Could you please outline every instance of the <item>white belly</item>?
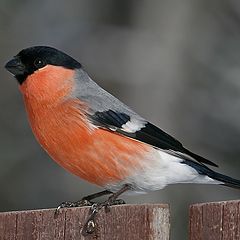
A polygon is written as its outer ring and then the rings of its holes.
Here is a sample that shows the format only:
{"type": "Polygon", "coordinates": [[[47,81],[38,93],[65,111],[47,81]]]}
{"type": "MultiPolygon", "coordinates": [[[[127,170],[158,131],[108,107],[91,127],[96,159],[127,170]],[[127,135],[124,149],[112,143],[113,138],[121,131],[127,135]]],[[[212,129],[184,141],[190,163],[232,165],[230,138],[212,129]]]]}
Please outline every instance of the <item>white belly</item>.
{"type": "Polygon", "coordinates": [[[165,152],[158,150],[153,150],[153,152],[143,164],[141,169],[131,176],[130,176],[125,180],[119,183],[106,186],[110,189],[114,191],[119,189],[124,184],[129,184],[133,185],[134,189],[133,193],[142,193],[150,191],[159,190],[165,187],[170,184],[183,183],[218,184],[221,183],[205,175],[200,174],[193,168],[185,164],[181,163],[183,161],[179,158],[171,155],[165,152]]]}

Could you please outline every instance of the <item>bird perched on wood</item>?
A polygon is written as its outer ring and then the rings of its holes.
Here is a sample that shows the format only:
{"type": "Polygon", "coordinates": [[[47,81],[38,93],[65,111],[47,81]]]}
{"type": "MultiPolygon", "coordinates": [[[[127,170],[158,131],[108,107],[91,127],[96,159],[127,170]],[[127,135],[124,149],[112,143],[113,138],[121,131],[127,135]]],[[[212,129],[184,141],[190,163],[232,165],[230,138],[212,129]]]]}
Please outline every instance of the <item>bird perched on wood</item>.
{"type": "Polygon", "coordinates": [[[88,196],[75,203],[64,202],[60,207],[78,206],[102,195],[109,194],[110,198],[101,204],[94,205],[86,226],[88,232],[89,223],[93,224],[94,217],[101,207],[115,204],[119,195],[127,191],[136,192],[147,192],[161,189],[170,184],[185,183],[219,184],[236,188],[240,188],[240,181],[213,171],[207,165],[216,167],[216,164],[188,150],[177,140],[136,113],[130,108],[95,83],[83,69],[80,63],[66,54],[52,47],[36,46],[22,50],[11,60],[5,65],[6,69],[14,75],[19,84],[32,130],[39,143],[48,154],[60,165],[65,169],[79,177],[104,188],[102,192],[88,196]]]}

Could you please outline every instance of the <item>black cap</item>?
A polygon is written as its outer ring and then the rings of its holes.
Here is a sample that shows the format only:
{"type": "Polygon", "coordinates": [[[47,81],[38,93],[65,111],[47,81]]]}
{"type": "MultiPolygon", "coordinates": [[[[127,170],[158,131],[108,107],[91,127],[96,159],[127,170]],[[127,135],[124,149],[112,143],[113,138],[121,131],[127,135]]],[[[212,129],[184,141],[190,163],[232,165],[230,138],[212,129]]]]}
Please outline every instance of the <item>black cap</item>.
{"type": "Polygon", "coordinates": [[[60,66],[70,69],[74,69],[81,68],[81,64],[77,61],[71,57],[64,53],[54,48],[45,46],[37,46],[33,47],[27,48],[21,51],[11,60],[5,65],[6,69],[15,76],[19,83],[22,84],[27,77],[32,74],[37,70],[47,65],[51,65],[60,66]]]}

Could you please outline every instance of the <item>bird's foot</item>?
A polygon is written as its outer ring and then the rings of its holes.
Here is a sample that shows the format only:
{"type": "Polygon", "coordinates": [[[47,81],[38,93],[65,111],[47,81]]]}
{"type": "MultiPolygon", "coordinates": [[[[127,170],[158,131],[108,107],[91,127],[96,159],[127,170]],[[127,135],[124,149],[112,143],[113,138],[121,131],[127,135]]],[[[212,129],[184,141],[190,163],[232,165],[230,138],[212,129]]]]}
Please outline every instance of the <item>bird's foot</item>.
{"type": "Polygon", "coordinates": [[[55,218],[56,217],[62,208],[69,208],[78,207],[91,206],[95,204],[95,203],[84,198],[78,201],[74,202],[67,201],[62,203],[56,208],[55,212],[54,216],[55,214],[55,218]]]}
{"type": "MultiPolygon", "coordinates": [[[[122,199],[112,199],[114,200],[109,199],[108,200],[104,202],[102,207],[106,208],[105,209],[105,212],[109,212],[110,210],[110,206],[119,205],[126,204],[126,202],[122,199]]],[[[94,207],[94,204],[91,206],[94,207]]]]}
{"type": "Polygon", "coordinates": [[[91,206],[88,219],[87,220],[83,227],[82,231],[82,235],[85,236],[86,236],[93,233],[96,229],[96,223],[95,219],[97,214],[103,207],[105,208],[105,212],[109,212],[110,210],[110,206],[119,204],[123,204],[126,203],[122,200],[117,198],[121,195],[121,194],[131,189],[131,185],[126,184],[120,189],[116,192],[111,194],[109,198],[105,201],[104,202],[95,204],[91,206]]]}
{"type": "Polygon", "coordinates": [[[110,196],[107,200],[101,203],[96,203],[92,205],[89,212],[89,216],[86,222],[83,227],[82,231],[82,235],[85,236],[86,236],[93,233],[95,231],[96,227],[95,219],[98,212],[103,208],[104,208],[106,213],[109,212],[110,212],[110,206],[117,205],[125,204],[125,201],[121,199],[115,199],[114,196],[110,196]]]}
{"type": "Polygon", "coordinates": [[[75,202],[64,202],[62,203],[56,208],[55,213],[55,217],[57,216],[60,210],[60,209],[64,208],[79,207],[88,206],[92,206],[95,202],[91,201],[94,199],[105,195],[112,194],[112,192],[108,190],[103,190],[105,191],[98,192],[84,197],[80,200],[75,202]]]}

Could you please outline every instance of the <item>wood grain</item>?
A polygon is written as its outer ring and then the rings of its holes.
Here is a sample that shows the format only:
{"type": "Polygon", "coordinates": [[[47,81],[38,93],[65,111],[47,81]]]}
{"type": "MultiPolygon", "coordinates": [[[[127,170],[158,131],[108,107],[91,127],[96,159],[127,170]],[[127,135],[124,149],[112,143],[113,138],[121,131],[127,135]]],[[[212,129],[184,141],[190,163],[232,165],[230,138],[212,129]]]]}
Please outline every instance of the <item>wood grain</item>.
{"type": "Polygon", "coordinates": [[[190,224],[189,228],[190,236],[189,240],[240,240],[240,200],[236,201],[231,201],[211,203],[197,204],[190,206],[190,224]]]}
{"type": "Polygon", "coordinates": [[[0,213],[0,240],[50,240],[80,240],[85,239],[89,240],[93,239],[102,240],[122,240],[126,239],[137,240],[141,239],[145,240],[169,240],[169,230],[170,226],[169,219],[169,209],[167,205],[159,204],[149,204],[145,205],[123,205],[111,207],[111,211],[107,214],[103,209],[99,214],[96,220],[97,228],[95,233],[84,238],[81,234],[81,230],[88,216],[89,208],[76,208],[62,209],[56,218],[54,218],[54,213],[55,209],[39,210],[14,212],[0,213]]]}

